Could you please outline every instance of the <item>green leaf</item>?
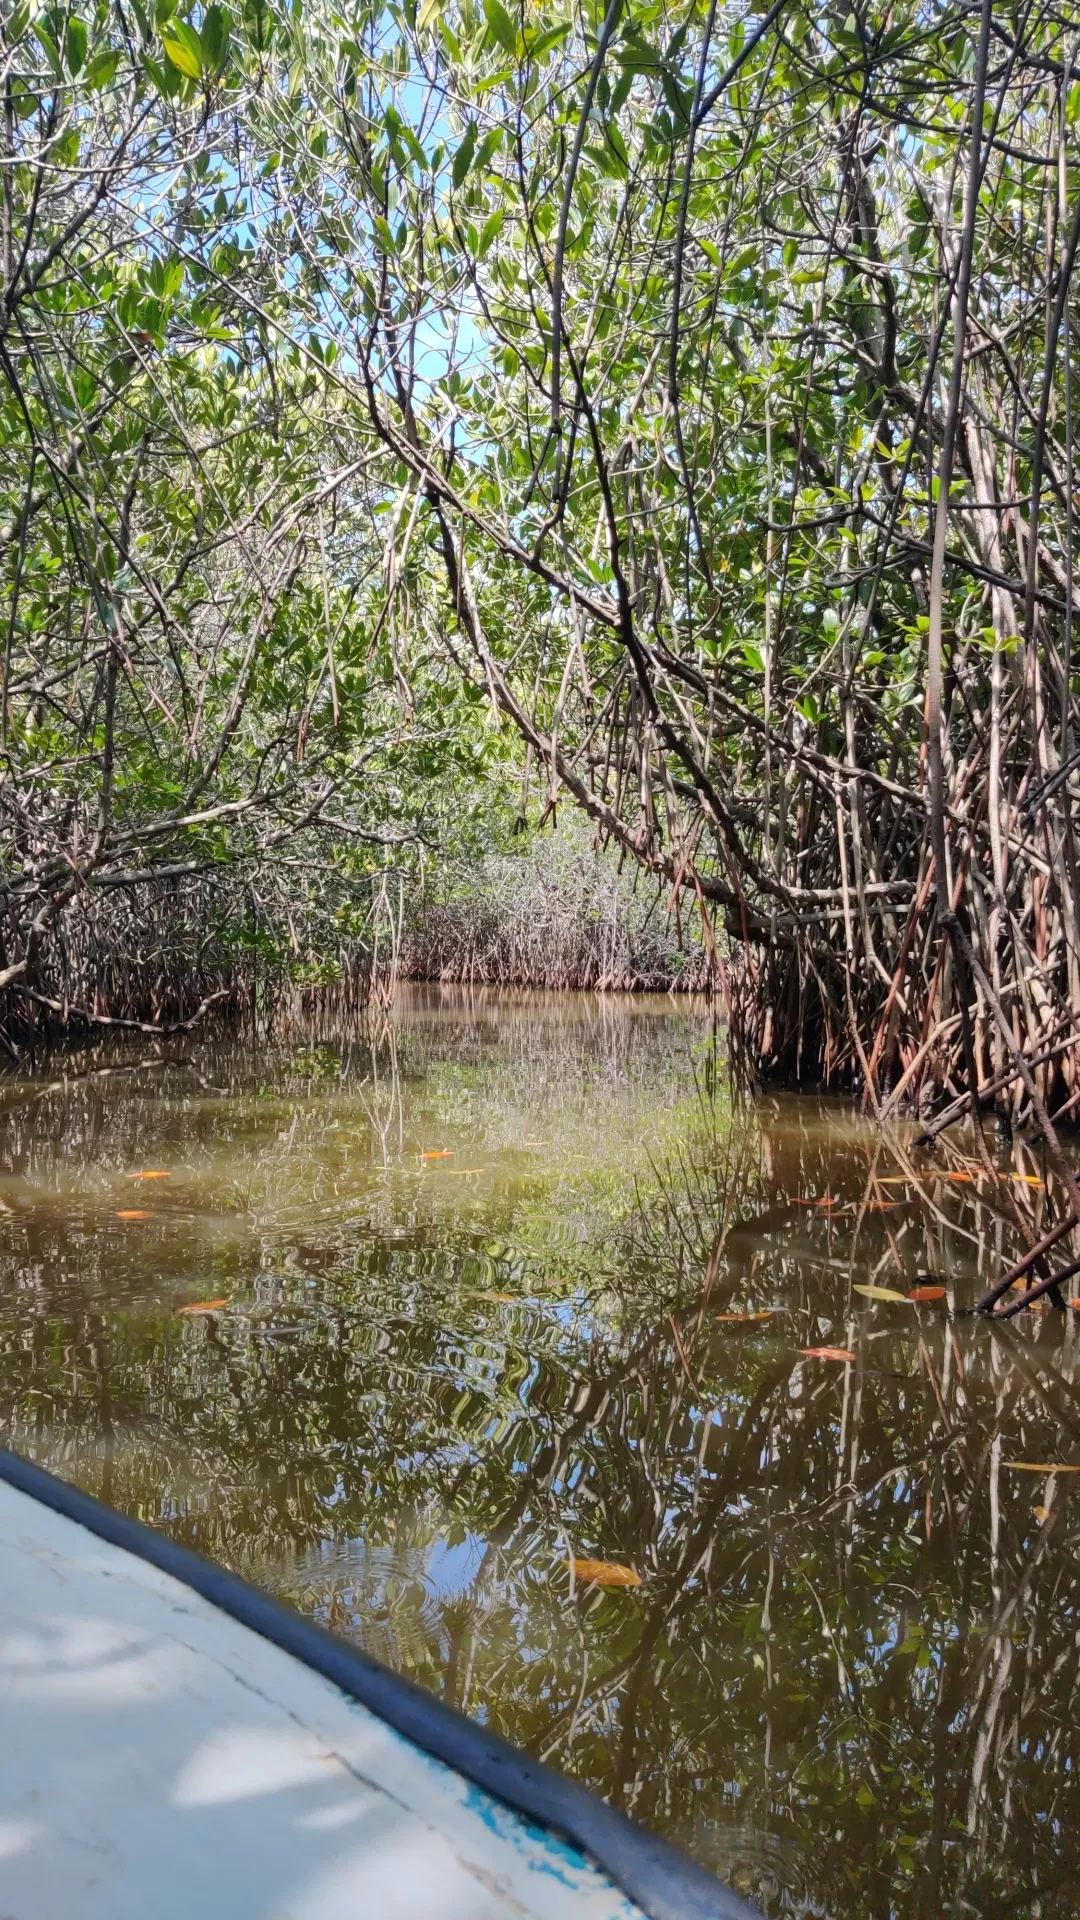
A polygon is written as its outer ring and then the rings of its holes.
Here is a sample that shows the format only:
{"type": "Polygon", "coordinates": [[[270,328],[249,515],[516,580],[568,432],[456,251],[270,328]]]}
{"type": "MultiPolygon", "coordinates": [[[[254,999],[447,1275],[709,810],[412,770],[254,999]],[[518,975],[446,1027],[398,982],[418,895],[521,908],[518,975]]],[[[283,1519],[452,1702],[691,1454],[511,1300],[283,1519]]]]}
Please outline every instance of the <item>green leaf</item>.
{"type": "Polygon", "coordinates": [[[518,47],[517,29],[499,0],[483,0],[483,8],[489,31],[492,36],[512,58],[516,58],[518,47]]]}
{"type": "Polygon", "coordinates": [[[629,155],[620,128],[613,120],[607,123],[606,130],[608,141],[621,162],[624,169],[629,171],[629,155]]]}
{"type": "Polygon", "coordinates": [[[443,0],[422,0],[422,4],[419,10],[417,18],[417,24],[420,31],[426,31],[435,24],[439,17],[442,8],[443,0]]]}
{"type": "Polygon", "coordinates": [[[602,174],[611,178],[624,178],[627,170],[626,165],[610,147],[591,144],[585,148],[585,152],[592,158],[602,174]]]}
{"type": "Polygon", "coordinates": [[[202,45],[199,35],[188,23],[177,21],[172,23],[169,35],[163,34],[163,44],[167,57],[176,68],[188,78],[199,80],[203,72],[205,64],[202,45]]]}
{"type": "Polygon", "coordinates": [[[688,125],[690,117],[691,96],[680,84],[675,75],[664,66],[660,71],[660,79],[663,92],[673,116],[678,124],[688,125]]]}
{"type": "Polygon", "coordinates": [[[536,38],[528,42],[527,51],[532,58],[538,59],[567,36],[571,29],[571,22],[567,20],[559,23],[538,34],[536,38]]]}
{"type": "Polygon", "coordinates": [[[422,171],[426,171],[428,164],[427,156],[423,147],[412,127],[406,123],[402,123],[401,134],[416,164],[420,167],[422,171]]]}
{"type": "Polygon", "coordinates": [[[115,77],[120,62],[120,52],[116,49],[103,49],[92,57],[86,70],[86,83],[92,89],[99,89],[110,85],[115,77]]]}
{"type": "Polygon", "coordinates": [[[273,34],[273,18],[266,0],[245,0],[243,16],[244,28],[250,42],[256,52],[264,52],[269,48],[273,34]]]}
{"type": "Polygon", "coordinates": [[[458,189],[465,179],[471,166],[476,144],[477,132],[477,125],[475,121],[470,121],[453,160],[451,173],[453,186],[458,189]]]}
{"type": "Polygon", "coordinates": [[[227,61],[230,37],[230,19],[223,7],[215,3],[207,9],[199,36],[204,57],[211,72],[216,76],[222,72],[227,61]]]}
{"type": "Polygon", "coordinates": [[[176,97],[183,85],[183,77],[177,68],[167,60],[161,65],[148,55],[144,55],[143,64],[156,90],[165,97],[171,99],[176,97]]]}
{"type": "Polygon", "coordinates": [[[62,67],[57,46],[51,35],[39,20],[34,27],[34,32],[45,53],[51,69],[59,77],[62,73],[62,67]]]}
{"type": "Polygon", "coordinates": [[[488,251],[493,241],[497,236],[502,226],[505,217],[503,209],[496,209],[485,222],[481,232],[477,249],[478,256],[482,258],[488,251]]]}
{"type": "Polygon", "coordinates": [[[621,45],[615,49],[615,59],[623,68],[635,73],[654,73],[662,67],[662,60],[660,54],[635,33],[630,31],[621,45]]]}
{"type": "Polygon", "coordinates": [[[87,32],[85,24],[76,17],[71,17],[67,23],[64,42],[66,64],[69,72],[74,76],[80,73],[85,63],[87,50],[87,32]]]}

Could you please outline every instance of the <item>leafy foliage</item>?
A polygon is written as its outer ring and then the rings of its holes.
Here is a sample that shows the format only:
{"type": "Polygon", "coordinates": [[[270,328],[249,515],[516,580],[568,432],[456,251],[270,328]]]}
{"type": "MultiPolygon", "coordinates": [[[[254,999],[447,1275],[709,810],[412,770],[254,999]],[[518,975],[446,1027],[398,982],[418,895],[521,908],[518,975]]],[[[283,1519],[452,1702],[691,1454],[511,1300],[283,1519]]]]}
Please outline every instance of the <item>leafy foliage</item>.
{"type": "Polygon", "coordinates": [[[1044,1127],[1080,1071],[1073,683],[1072,285],[1080,228],[1074,154],[1079,96],[1067,23],[1047,4],[1008,25],[993,8],[778,6],[743,20],[704,4],[366,6],[329,0],[183,11],[166,0],[155,15],[14,14],[8,24],[5,491],[11,600],[4,724],[16,765],[4,794],[20,850],[8,979],[30,983],[41,939],[81,889],[149,853],[269,862],[334,816],[334,847],[366,832],[397,835],[467,776],[529,756],[542,814],[566,791],[614,846],[725,926],[730,951],[722,981],[745,1058],[770,1072],[859,1083],[880,1111],[915,1095],[995,1098],[1044,1127]]]}

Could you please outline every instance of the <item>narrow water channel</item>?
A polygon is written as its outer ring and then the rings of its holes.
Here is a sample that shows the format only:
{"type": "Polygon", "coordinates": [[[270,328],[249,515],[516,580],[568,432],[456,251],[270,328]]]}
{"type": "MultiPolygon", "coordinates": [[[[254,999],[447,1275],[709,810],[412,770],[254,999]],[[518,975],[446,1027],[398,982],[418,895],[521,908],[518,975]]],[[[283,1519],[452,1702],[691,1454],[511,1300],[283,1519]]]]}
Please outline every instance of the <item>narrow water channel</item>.
{"type": "Polygon", "coordinates": [[[673,1001],[411,989],[377,1042],[313,1037],[289,1046],[177,1042],[169,1059],[71,1056],[0,1084],[0,1429],[4,1442],[268,1587],[689,1847],[773,1915],[885,1920],[1072,1920],[1080,1907],[1080,1615],[1080,1312],[1045,1311],[995,1328],[964,1313],[1020,1246],[1015,1199],[1041,1214],[1055,1199],[1030,1148],[1003,1150],[992,1180],[961,1141],[930,1156],[903,1125],[884,1136],[845,1105],[791,1097],[732,1102],[705,1016],[673,1001]]]}

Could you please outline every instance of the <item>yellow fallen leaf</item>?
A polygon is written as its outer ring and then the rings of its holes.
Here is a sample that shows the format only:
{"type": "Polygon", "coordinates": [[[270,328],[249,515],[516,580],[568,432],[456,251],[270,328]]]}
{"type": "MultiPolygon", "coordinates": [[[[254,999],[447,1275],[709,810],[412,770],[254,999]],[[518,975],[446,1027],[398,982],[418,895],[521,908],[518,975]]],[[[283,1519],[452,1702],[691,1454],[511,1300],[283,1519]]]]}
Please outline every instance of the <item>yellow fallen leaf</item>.
{"type": "Polygon", "coordinates": [[[177,1309],[178,1313],[184,1315],[195,1315],[211,1313],[226,1307],[229,1303],[225,1297],[220,1299],[208,1300],[183,1306],[177,1309]]]}
{"type": "Polygon", "coordinates": [[[1002,1176],[1003,1178],[1010,1179],[1016,1182],[1028,1184],[1040,1188],[1044,1186],[1045,1182],[1037,1176],[1021,1173],[1009,1173],[1002,1176]]]}
{"type": "Polygon", "coordinates": [[[848,1363],[854,1362],[857,1356],[852,1350],[823,1346],[799,1350],[803,1357],[819,1358],[848,1363]]]}
{"type": "Polygon", "coordinates": [[[137,1171],[129,1176],[132,1180],[155,1180],[170,1177],[169,1170],[153,1169],[137,1171]]]}
{"type": "Polygon", "coordinates": [[[1023,1461],[1001,1461],[1002,1467],[1017,1470],[1044,1473],[1063,1473],[1080,1472],[1080,1465],[1064,1463],[1043,1463],[1023,1461]]]}
{"type": "Polygon", "coordinates": [[[1049,1517],[1050,1509],[1044,1505],[1039,1504],[1033,1507],[1033,1515],[1041,1522],[1045,1522],[1049,1517]]]}
{"type": "Polygon", "coordinates": [[[526,1148],[542,1148],[547,1146],[551,1143],[546,1140],[527,1140],[523,1143],[526,1148]]]}
{"type": "Polygon", "coordinates": [[[636,1588],[642,1585],[641,1576],[632,1568],[623,1564],[597,1560],[575,1558],[566,1563],[578,1583],[611,1587],[636,1588]]]}
{"type": "Polygon", "coordinates": [[[117,1211],[116,1217],[123,1220],[145,1220],[153,1217],[151,1211],[143,1209],[125,1209],[117,1211]]]}
{"type": "Polygon", "coordinates": [[[483,1290],[467,1289],[466,1297],[496,1302],[513,1304],[518,1302],[519,1297],[508,1293],[489,1290],[483,1290]]]}
{"type": "Polygon", "coordinates": [[[891,1302],[906,1302],[907,1296],[903,1293],[894,1289],[874,1284],[860,1284],[854,1286],[854,1291],[859,1294],[870,1299],[891,1302]]]}
{"type": "MultiPolygon", "coordinates": [[[[927,1180],[938,1179],[963,1182],[971,1182],[975,1176],[971,1171],[947,1171],[939,1169],[928,1168],[920,1177],[927,1180]]],[[[897,1175],[878,1177],[878,1185],[907,1185],[916,1184],[916,1176],[897,1175]]]]}
{"type": "Polygon", "coordinates": [[[473,1167],[461,1169],[449,1169],[445,1170],[449,1177],[465,1177],[475,1174],[482,1174],[490,1171],[486,1165],[482,1167],[473,1167]]]}

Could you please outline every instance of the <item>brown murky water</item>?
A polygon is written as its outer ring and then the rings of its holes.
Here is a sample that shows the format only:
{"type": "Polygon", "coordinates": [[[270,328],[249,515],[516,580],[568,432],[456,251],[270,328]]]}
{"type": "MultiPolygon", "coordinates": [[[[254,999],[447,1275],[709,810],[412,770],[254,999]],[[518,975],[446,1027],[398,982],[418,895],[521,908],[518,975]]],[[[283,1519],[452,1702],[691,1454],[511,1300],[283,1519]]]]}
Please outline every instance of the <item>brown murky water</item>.
{"type": "Polygon", "coordinates": [[[962,1141],[933,1155],[912,1150],[910,1128],[883,1136],[844,1106],[788,1097],[732,1107],[702,1018],[671,1003],[416,990],[403,996],[384,1040],[262,1050],[184,1043],[172,1064],[82,1080],[88,1059],[67,1059],[65,1083],[0,1082],[0,1430],[9,1444],[276,1591],[687,1845],[776,1915],[862,1920],[1071,1920],[1080,1910],[1079,1612],[1080,1313],[1049,1311],[996,1327],[963,1312],[1019,1246],[1014,1200],[1042,1216],[1061,1204],[1029,1149],[1014,1148],[989,1180],[962,1141]],[[638,1587],[570,1581],[573,1557],[632,1568],[638,1587]],[[909,1303],[922,1274],[946,1296],[909,1303]]]}

